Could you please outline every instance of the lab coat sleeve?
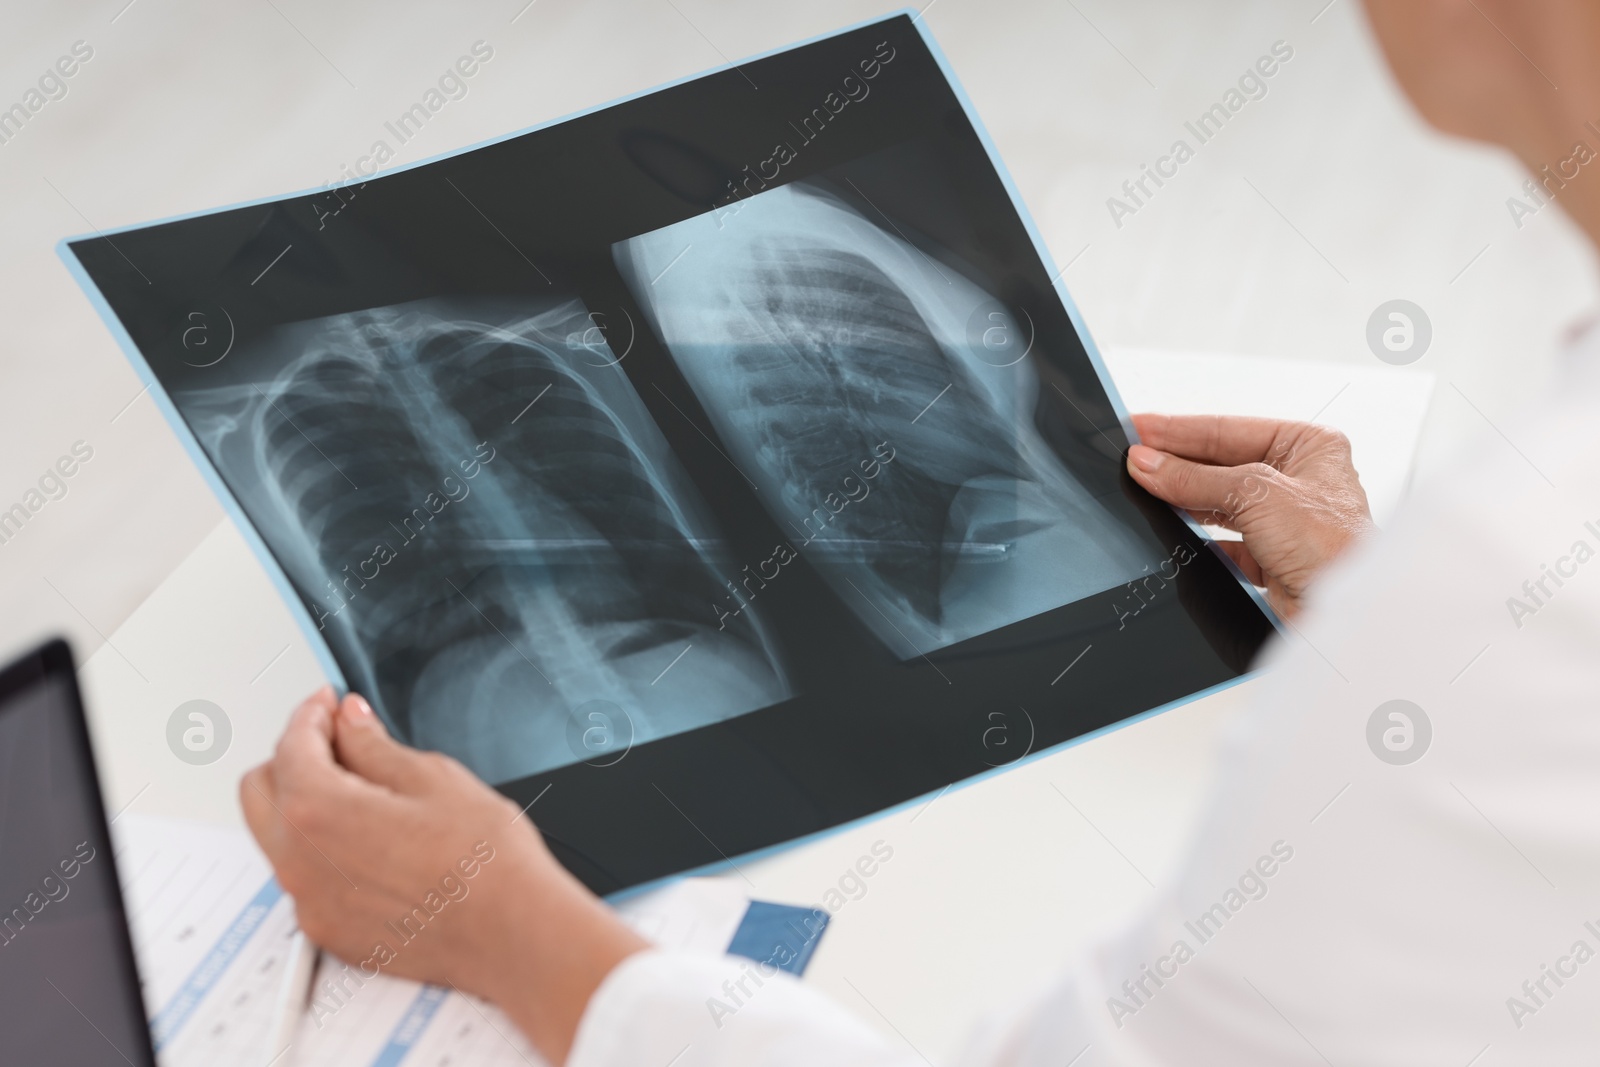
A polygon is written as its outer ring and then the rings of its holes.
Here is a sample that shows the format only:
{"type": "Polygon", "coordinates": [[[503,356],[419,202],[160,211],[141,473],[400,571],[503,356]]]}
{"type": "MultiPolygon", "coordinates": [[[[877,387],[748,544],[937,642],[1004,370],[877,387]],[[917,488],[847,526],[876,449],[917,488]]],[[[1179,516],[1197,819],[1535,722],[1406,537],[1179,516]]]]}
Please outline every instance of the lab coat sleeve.
{"type": "MultiPolygon", "coordinates": [[[[624,961],[597,990],[581,1024],[566,1067],[635,1067],[640,1064],[680,1067],[928,1067],[920,1054],[902,1039],[884,1034],[834,1002],[781,972],[754,982],[752,964],[743,960],[651,950],[624,961]]],[[[1086,1067],[1096,1043],[1107,1044],[1093,1004],[1082,992],[1091,985],[1074,967],[1031,1000],[980,1024],[957,1063],[961,1067],[1058,1067],[1076,1058],[1073,1067],[1086,1067]]]]}
{"type": "Polygon", "coordinates": [[[904,1045],[896,1046],[844,1009],[781,971],[765,976],[750,961],[654,950],[634,955],[617,967],[594,994],[580,1026],[566,1067],[817,1067],[925,1067],[921,1059],[904,1045]]]}

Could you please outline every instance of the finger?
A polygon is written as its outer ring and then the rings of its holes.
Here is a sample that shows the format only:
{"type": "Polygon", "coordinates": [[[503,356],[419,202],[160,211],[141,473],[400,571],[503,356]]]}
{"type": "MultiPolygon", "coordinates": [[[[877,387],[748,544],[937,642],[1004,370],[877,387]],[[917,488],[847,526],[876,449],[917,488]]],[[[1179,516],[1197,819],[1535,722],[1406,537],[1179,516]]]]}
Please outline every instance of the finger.
{"type": "Polygon", "coordinates": [[[1240,416],[1140,414],[1132,418],[1143,443],[1153,448],[1191,459],[1217,465],[1232,466],[1266,461],[1278,442],[1308,428],[1307,424],[1272,419],[1240,416]]]}
{"type": "Polygon", "coordinates": [[[338,760],[346,768],[369,781],[401,793],[414,794],[422,791],[429,777],[429,763],[423,754],[394,740],[363,697],[351,693],[341,703],[336,716],[335,739],[338,760]]]}
{"type": "Polygon", "coordinates": [[[1266,587],[1266,574],[1243,541],[1217,541],[1218,546],[1228,555],[1244,575],[1254,586],[1266,587]]]}
{"type": "Polygon", "coordinates": [[[270,764],[263,764],[254,768],[243,777],[240,784],[240,803],[248,828],[264,852],[271,856],[278,851],[284,823],[272,798],[274,787],[270,764]]]}
{"type": "Polygon", "coordinates": [[[1135,445],[1130,450],[1127,463],[1128,472],[1138,483],[1154,495],[1172,505],[1191,511],[1225,513],[1235,524],[1247,507],[1265,497],[1272,481],[1280,476],[1278,471],[1262,463],[1230,467],[1198,463],[1142,445],[1135,445]]]}
{"type": "Polygon", "coordinates": [[[332,751],[333,717],[336,701],[332,687],[325,685],[300,705],[292,715],[278,744],[273,762],[274,781],[280,787],[291,790],[301,785],[326,777],[329,772],[338,770],[332,751]]]}

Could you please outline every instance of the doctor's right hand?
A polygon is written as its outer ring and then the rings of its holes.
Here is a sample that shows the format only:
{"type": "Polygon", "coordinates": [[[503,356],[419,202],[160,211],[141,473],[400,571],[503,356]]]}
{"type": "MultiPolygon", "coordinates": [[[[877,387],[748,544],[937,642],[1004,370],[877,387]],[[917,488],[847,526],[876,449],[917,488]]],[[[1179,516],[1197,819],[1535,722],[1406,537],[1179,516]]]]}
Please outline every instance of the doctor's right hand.
{"type": "Polygon", "coordinates": [[[1306,423],[1233,416],[1178,416],[1143,414],[1132,417],[1143,443],[1131,447],[1126,466],[1134,480],[1158,498],[1187,511],[1198,523],[1223,526],[1242,535],[1242,542],[1218,542],[1252,583],[1266,589],[1269,602],[1284,617],[1296,615],[1310,585],[1323,568],[1373,527],[1367,500],[1354,468],[1348,440],[1338,430],[1306,423]]]}

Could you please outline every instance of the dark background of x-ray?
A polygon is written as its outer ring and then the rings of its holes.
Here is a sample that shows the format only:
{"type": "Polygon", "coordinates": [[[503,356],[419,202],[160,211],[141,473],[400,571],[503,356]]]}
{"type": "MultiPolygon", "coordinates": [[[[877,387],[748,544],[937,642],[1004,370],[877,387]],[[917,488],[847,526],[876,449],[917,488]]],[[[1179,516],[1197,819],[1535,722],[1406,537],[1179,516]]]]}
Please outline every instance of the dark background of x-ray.
{"type": "Polygon", "coordinates": [[[73,243],[73,249],[169,392],[234,379],[251,369],[237,363],[196,370],[179,341],[193,311],[232,317],[239,345],[283,323],[432,296],[575,292],[604,319],[614,351],[624,350],[626,317],[639,327],[622,366],[705,497],[737,557],[754,565],[786,538],[709,439],[712,426],[613,269],[610,244],[727,203],[727,184],[787,140],[798,152],[776,182],[823,178],[871,219],[877,212],[837,180],[845,175],[930,256],[954,249],[961,270],[1036,323],[1041,399],[1035,422],[1074,473],[1166,557],[1180,543],[1199,554],[1170,589],[1119,628],[1116,605],[1134,603],[1122,587],[923,657],[899,663],[801,560],[791,564],[754,602],[779,635],[799,698],[638,748],[498,786],[521,804],[541,794],[536,820],[559,857],[592,888],[605,893],[839,825],[1238,676],[1272,628],[1215,553],[1121,472],[1126,439],[1020,219],[951,89],[907,16],[900,16],[474,151],[369,181],[319,230],[319,215],[341,205],[332,193],[293,198],[73,243]],[[887,40],[896,51],[862,101],[849,104],[814,141],[803,145],[792,127],[887,40]],[[288,244],[293,246],[258,285],[251,282],[288,244]],[[1006,724],[1006,745],[996,745],[995,723],[1006,724]]]}

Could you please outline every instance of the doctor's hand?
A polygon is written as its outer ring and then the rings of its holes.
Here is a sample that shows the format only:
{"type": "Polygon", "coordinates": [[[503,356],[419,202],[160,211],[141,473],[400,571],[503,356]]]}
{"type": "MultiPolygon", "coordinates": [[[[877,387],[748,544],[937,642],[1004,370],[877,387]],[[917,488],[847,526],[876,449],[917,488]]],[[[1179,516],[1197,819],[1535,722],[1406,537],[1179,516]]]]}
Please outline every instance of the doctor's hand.
{"type": "Polygon", "coordinates": [[[359,983],[380,973],[450,985],[494,1002],[509,1014],[551,1063],[563,1063],[591,994],[619,961],[647,946],[556,861],[524,813],[450,757],[409,748],[393,740],[365,700],[352,693],[339,702],[326,686],[296,710],[271,760],[244,776],[240,797],[249,826],[294,902],[300,927],[311,940],[346,963],[357,977],[339,983],[345,994],[360,998],[359,983]]]}
{"type": "Polygon", "coordinates": [[[1131,447],[1126,466],[1133,479],[1155,496],[1186,511],[1199,523],[1222,526],[1242,534],[1243,542],[1219,542],[1251,582],[1266,589],[1269,603],[1285,617],[1297,614],[1306,591],[1321,570],[1373,526],[1367,500],[1354,469],[1348,439],[1336,430],[1307,423],[1232,416],[1177,416],[1146,414],[1133,416],[1142,444],[1131,447]]]}

